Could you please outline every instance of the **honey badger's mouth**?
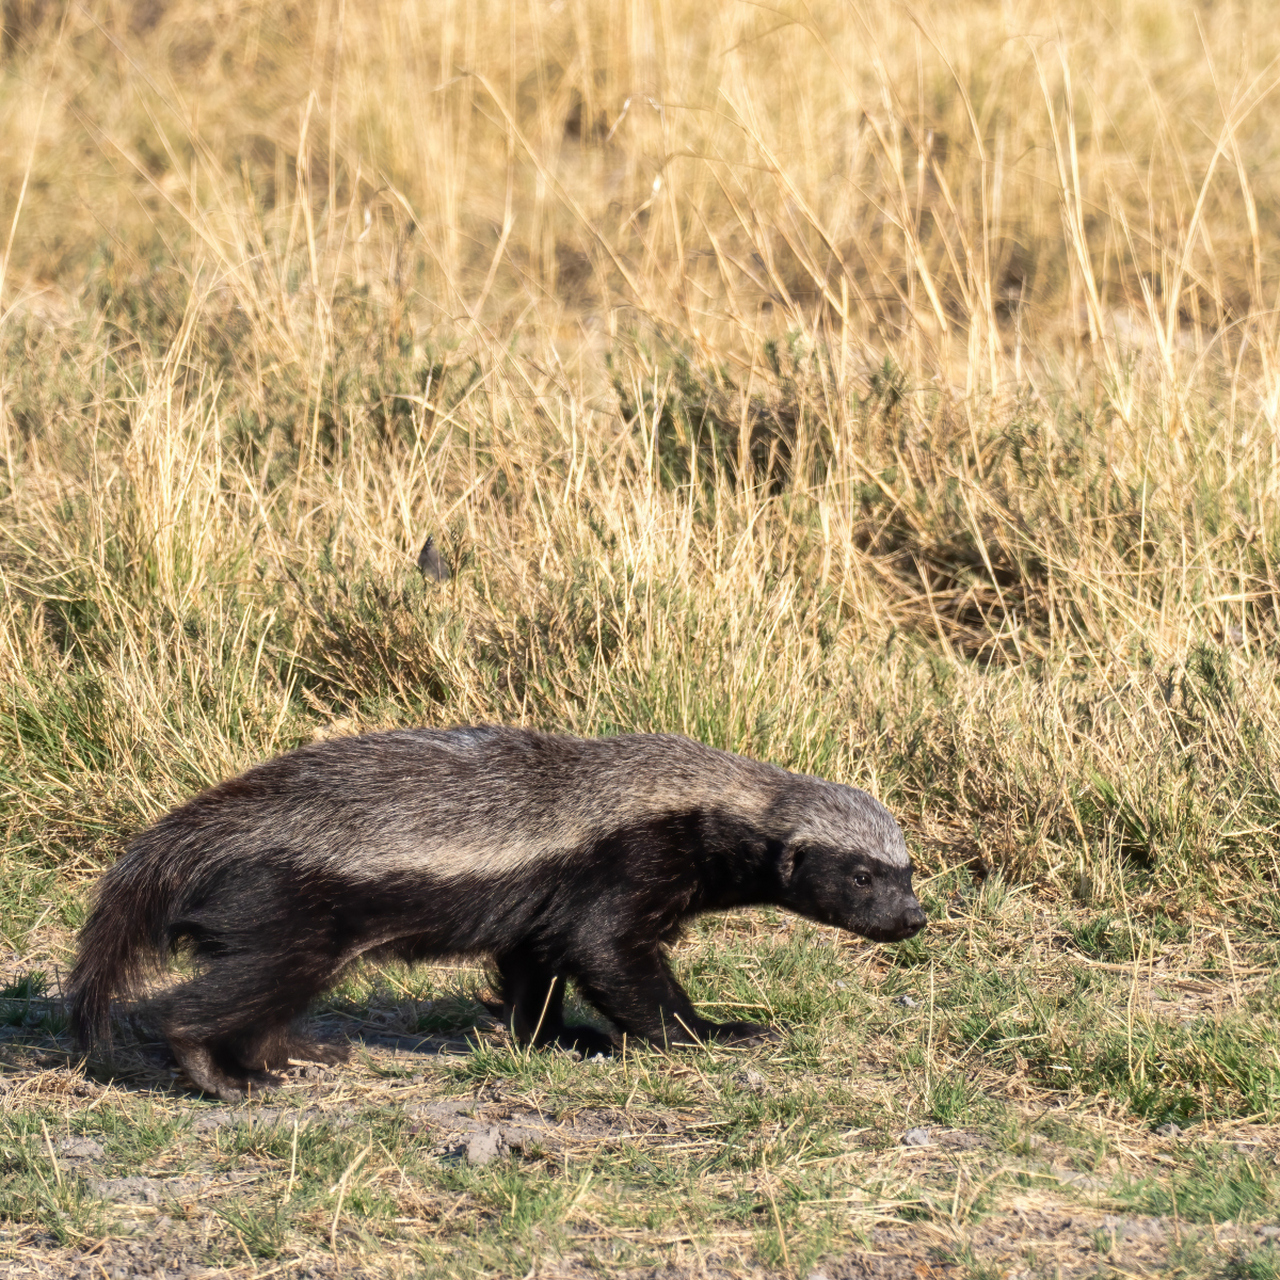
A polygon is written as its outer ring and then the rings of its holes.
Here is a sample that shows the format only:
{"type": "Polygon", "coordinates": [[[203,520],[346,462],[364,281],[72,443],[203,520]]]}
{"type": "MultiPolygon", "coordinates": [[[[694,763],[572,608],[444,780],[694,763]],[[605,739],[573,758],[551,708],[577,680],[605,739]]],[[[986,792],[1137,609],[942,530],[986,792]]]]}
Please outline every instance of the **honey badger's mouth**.
{"type": "Polygon", "coordinates": [[[891,921],[857,928],[856,932],[869,940],[879,942],[895,942],[904,941],[918,934],[927,927],[927,918],[922,908],[917,903],[913,909],[906,911],[898,918],[891,921]]]}
{"type": "Polygon", "coordinates": [[[892,929],[888,928],[859,930],[859,935],[870,941],[881,943],[890,943],[906,941],[924,930],[925,925],[921,924],[892,929]]]}

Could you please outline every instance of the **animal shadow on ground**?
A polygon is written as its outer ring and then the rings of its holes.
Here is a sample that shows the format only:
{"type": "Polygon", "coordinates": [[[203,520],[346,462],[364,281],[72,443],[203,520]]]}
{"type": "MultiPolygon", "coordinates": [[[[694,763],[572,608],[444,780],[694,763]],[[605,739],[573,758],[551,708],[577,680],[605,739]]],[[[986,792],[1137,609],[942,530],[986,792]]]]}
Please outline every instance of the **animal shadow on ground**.
{"type": "MultiPolygon", "coordinates": [[[[267,1094],[289,1081],[319,1081],[332,1077],[332,1068],[345,1065],[357,1071],[366,1054],[401,1059],[401,1066],[411,1071],[414,1059],[466,1056],[482,1046],[511,1044],[508,1030],[493,1014],[493,1003],[470,994],[457,994],[430,1001],[362,1002],[358,1005],[331,1001],[320,1013],[299,1023],[300,1041],[313,1041],[319,1051],[315,1059],[300,1056],[291,1060],[277,1084],[259,1090],[251,1085],[249,1096],[267,1094]]],[[[194,1099],[203,1096],[181,1070],[173,1052],[159,1032],[148,1000],[120,1004],[114,1012],[110,1053],[84,1058],[77,1050],[62,1014],[60,997],[52,996],[42,1003],[49,1006],[27,1025],[0,1027],[0,1075],[7,1066],[80,1067],[88,1080],[133,1092],[162,1091],[194,1099]]]]}

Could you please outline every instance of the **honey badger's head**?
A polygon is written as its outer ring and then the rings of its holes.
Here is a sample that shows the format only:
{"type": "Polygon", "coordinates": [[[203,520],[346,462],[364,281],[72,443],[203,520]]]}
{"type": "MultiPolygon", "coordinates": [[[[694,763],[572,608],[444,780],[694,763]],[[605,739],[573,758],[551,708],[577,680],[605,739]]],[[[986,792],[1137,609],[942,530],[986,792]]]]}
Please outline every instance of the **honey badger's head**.
{"type": "Polygon", "coordinates": [[[774,808],[780,904],[820,923],[835,925],[875,941],[901,941],[925,928],[926,916],[912,889],[912,865],[900,828],[888,810],[863,791],[842,785],[801,777],[796,788],[788,788],[774,808]]]}

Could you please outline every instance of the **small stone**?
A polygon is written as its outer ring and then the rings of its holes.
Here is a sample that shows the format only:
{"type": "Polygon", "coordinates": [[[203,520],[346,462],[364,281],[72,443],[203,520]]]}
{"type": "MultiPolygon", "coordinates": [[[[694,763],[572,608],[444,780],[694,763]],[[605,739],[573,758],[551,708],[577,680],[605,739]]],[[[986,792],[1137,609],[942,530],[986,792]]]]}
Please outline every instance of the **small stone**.
{"type": "Polygon", "coordinates": [[[1159,1219],[1143,1218],[1136,1218],[1124,1221],[1122,1233],[1124,1239],[1130,1241],[1150,1240],[1159,1242],[1164,1240],[1166,1232],[1164,1225],[1159,1219]]]}
{"type": "Polygon", "coordinates": [[[977,1134],[962,1130],[954,1130],[941,1135],[938,1144],[951,1150],[966,1151],[974,1150],[986,1145],[984,1139],[977,1134]]]}
{"type": "Polygon", "coordinates": [[[1280,1238],[1280,1226],[1266,1225],[1257,1228],[1257,1234],[1262,1237],[1268,1239],[1273,1239],[1280,1238]]]}
{"type": "Polygon", "coordinates": [[[922,1147],[932,1145],[932,1141],[927,1129],[917,1127],[907,1131],[902,1138],[902,1145],[922,1147]]]}
{"type": "Polygon", "coordinates": [[[767,1085],[767,1079],[762,1073],[752,1067],[733,1074],[732,1079],[734,1083],[743,1088],[756,1092],[763,1091],[767,1085]]]}
{"type": "Polygon", "coordinates": [[[1181,1128],[1175,1123],[1169,1122],[1159,1126],[1154,1130],[1155,1134],[1162,1137],[1171,1138],[1177,1137],[1181,1132],[1181,1128]]]}
{"type": "Polygon", "coordinates": [[[492,1126],[470,1136],[466,1142],[465,1157],[468,1164],[474,1166],[484,1166],[502,1155],[502,1136],[499,1126],[492,1126]]]}
{"type": "Polygon", "coordinates": [[[914,1008],[919,1007],[919,1001],[909,995],[904,994],[894,999],[894,1003],[903,1008],[914,1008]]]}
{"type": "Polygon", "coordinates": [[[822,1270],[814,1270],[809,1273],[807,1280],[830,1280],[828,1273],[822,1270]]]}
{"type": "Polygon", "coordinates": [[[89,1138],[81,1137],[69,1137],[59,1142],[56,1149],[58,1155],[71,1160],[99,1160],[105,1157],[104,1148],[97,1142],[89,1138]]]}

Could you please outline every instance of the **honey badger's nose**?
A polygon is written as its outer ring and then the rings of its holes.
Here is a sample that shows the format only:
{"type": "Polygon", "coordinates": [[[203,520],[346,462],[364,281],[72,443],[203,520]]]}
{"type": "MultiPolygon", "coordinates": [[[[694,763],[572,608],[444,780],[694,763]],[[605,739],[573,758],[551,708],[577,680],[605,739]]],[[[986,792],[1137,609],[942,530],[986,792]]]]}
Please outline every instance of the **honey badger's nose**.
{"type": "Polygon", "coordinates": [[[904,912],[902,918],[902,924],[904,937],[913,936],[924,929],[927,923],[927,916],[917,900],[911,904],[904,912]]]}

